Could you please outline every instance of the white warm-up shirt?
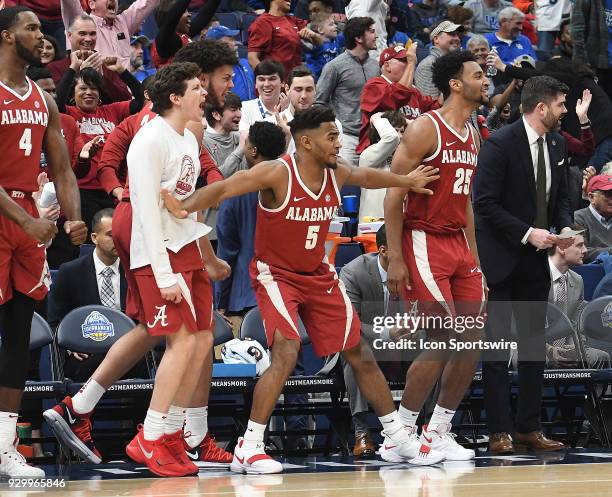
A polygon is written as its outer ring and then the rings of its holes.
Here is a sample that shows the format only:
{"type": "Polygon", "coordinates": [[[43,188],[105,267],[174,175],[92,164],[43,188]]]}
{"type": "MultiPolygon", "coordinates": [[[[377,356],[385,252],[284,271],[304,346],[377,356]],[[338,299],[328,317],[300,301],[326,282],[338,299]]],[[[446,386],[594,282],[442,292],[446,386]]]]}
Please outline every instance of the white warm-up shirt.
{"type": "Polygon", "coordinates": [[[171,267],[167,250],[177,253],[181,248],[207,234],[211,228],[197,221],[195,212],[184,219],[175,218],[165,207],[160,193],[161,189],[169,190],[177,199],[184,200],[195,192],[197,180],[200,174],[199,145],[195,136],[187,128],[181,136],[161,116],[157,116],[143,127],[135,136],[130,146],[127,156],[130,196],[133,212],[130,254],[131,270],[150,264],[159,288],[166,288],[176,284],[178,280],[171,267]]]}

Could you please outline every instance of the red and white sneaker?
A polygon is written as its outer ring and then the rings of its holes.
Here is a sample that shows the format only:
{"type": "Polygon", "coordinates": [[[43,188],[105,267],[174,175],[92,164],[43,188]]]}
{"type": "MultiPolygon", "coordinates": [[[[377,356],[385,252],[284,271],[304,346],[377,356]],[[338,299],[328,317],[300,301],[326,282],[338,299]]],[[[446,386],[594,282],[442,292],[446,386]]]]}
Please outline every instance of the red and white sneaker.
{"type": "Polygon", "coordinates": [[[237,473],[256,474],[266,474],[279,473],[283,471],[282,464],[276,461],[265,453],[265,447],[263,442],[258,443],[253,449],[248,449],[244,447],[244,440],[241,436],[235,448],[232,462],[230,466],[230,470],[237,473]]]}
{"type": "Polygon", "coordinates": [[[185,438],[184,446],[186,454],[191,461],[196,461],[220,463],[230,464],[233,459],[233,454],[226,451],[217,445],[214,438],[207,433],[204,439],[199,446],[194,447],[190,447],[185,438]]]}
{"type": "Polygon", "coordinates": [[[170,439],[165,435],[154,441],[149,441],[144,438],[143,430],[140,426],[138,433],[126,447],[126,454],[133,460],[138,463],[144,463],[152,473],[164,477],[174,477],[192,475],[198,472],[195,465],[187,466],[180,461],[174,453],[177,452],[176,443],[183,443],[179,440],[170,439]],[[195,473],[192,467],[196,468],[195,473]]]}
{"type": "Polygon", "coordinates": [[[72,404],[72,398],[68,395],[58,404],[52,408],[45,411],[43,415],[61,445],[70,449],[79,456],[94,464],[99,464],[102,459],[100,452],[95,447],[91,434],[91,423],[90,419],[91,413],[85,414],[79,414],[74,411],[72,404]]]}
{"type": "Polygon", "coordinates": [[[456,442],[454,434],[450,432],[451,424],[438,424],[435,430],[429,431],[427,425],[423,427],[421,438],[422,443],[426,444],[434,450],[441,452],[444,454],[446,460],[451,461],[468,461],[474,458],[475,454],[474,450],[465,448],[456,442]]]}
{"type": "Polygon", "coordinates": [[[425,445],[420,441],[415,428],[412,429],[404,428],[407,432],[407,436],[400,442],[394,441],[383,432],[385,436],[382,444],[379,450],[379,454],[383,460],[397,463],[406,462],[416,465],[434,465],[445,459],[444,454],[425,445]]]}

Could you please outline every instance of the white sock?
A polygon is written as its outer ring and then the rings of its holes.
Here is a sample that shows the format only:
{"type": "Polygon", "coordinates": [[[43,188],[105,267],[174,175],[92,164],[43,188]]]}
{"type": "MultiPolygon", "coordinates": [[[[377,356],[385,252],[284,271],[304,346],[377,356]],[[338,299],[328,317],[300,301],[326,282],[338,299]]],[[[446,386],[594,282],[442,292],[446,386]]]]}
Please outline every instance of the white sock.
{"type": "Polygon", "coordinates": [[[18,414],[10,412],[0,412],[0,450],[5,449],[13,445],[16,435],[16,429],[18,414]]]}
{"type": "Polygon", "coordinates": [[[205,407],[186,408],[186,417],[184,430],[185,432],[187,442],[191,448],[199,446],[204,439],[208,431],[207,421],[208,407],[204,406],[205,407]]]}
{"type": "Polygon", "coordinates": [[[143,427],[143,435],[145,439],[150,441],[157,440],[164,435],[164,427],[165,421],[167,414],[155,411],[149,408],[146,415],[143,427]]]}
{"type": "Polygon", "coordinates": [[[164,433],[170,435],[182,430],[185,422],[186,408],[177,406],[171,405],[165,419],[164,426],[164,433]]]}
{"type": "Polygon", "coordinates": [[[244,441],[243,448],[253,448],[259,443],[263,442],[265,430],[268,425],[257,423],[249,419],[248,423],[247,428],[244,435],[244,441]]]}
{"type": "Polygon", "coordinates": [[[428,431],[434,430],[439,431],[441,430],[437,430],[438,425],[444,425],[443,431],[445,432],[448,431],[448,425],[450,425],[453,417],[455,413],[455,411],[443,408],[437,404],[436,405],[431,418],[427,426],[428,431]]]}
{"type": "Polygon", "coordinates": [[[393,411],[389,414],[378,418],[380,419],[385,435],[395,442],[399,442],[403,441],[408,438],[408,432],[404,428],[400,420],[399,415],[397,411],[393,411]]]}
{"type": "Polygon", "coordinates": [[[419,413],[418,411],[413,411],[406,409],[401,403],[398,411],[399,417],[403,425],[408,428],[412,428],[416,427],[416,424],[419,413]]]}
{"type": "Polygon", "coordinates": [[[91,378],[81,387],[81,388],[72,399],[72,403],[74,411],[79,414],[87,414],[93,411],[99,401],[104,394],[106,389],[97,382],[91,378]]]}

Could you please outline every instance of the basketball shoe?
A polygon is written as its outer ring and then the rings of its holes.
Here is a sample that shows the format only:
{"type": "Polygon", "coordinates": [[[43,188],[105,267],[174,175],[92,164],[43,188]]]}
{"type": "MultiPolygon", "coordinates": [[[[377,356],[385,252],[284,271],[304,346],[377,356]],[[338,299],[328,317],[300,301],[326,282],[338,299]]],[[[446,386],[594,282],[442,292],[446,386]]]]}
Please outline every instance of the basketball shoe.
{"type": "Polygon", "coordinates": [[[411,464],[423,466],[432,465],[436,464],[444,460],[444,454],[424,444],[420,441],[415,428],[410,429],[404,428],[408,434],[402,442],[395,442],[383,432],[384,438],[382,445],[380,446],[379,453],[382,459],[389,462],[407,462],[411,464]]]}
{"type": "Polygon", "coordinates": [[[217,445],[215,440],[208,432],[203,440],[198,446],[191,448],[185,440],[184,447],[186,453],[190,460],[195,461],[210,462],[230,464],[233,458],[233,454],[226,451],[217,445]]]}
{"type": "Polygon", "coordinates": [[[58,404],[52,408],[45,411],[42,415],[53,431],[62,446],[69,448],[79,456],[91,463],[95,464],[99,464],[102,460],[100,452],[96,448],[91,436],[91,423],[90,419],[91,413],[83,414],[79,414],[74,411],[72,404],[72,398],[68,395],[58,404]]]}
{"type": "Polygon", "coordinates": [[[454,434],[450,432],[451,424],[438,424],[435,430],[429,430],[427,425],[422,428],[421,441],[432,449],[440,452],[444,454],[446,460],[453,461],[464,461],[473,459],[476,456],[474,450],[464,448],[456,442],[454,434]]]}
{"type": "Polygon", "coordinates": [[[16,450],[18,439],[16,438],[14,444],[0,449],[0,477],[15,478],[45,478],[45,472],[41,469],[27,464],[25,457],[16,450]]]}
{"type": "Polygon", "coordinates": [[[235,448],[232,462],[230,466],[230,470],[237,473],[256,474],[263,474],[280,473],[283,469],[282,464],[276,461],[265,453],[265,447],[263,442],[260,442],[253,448],[248,449],[244,447],[244,440],[241,436],[235,448]]]}
{"type": "MultiPolygon", "coordinates": [[[[199,469],[190,462],[190,466],[183,464],[178,458],[177,444],[182,444],[182,440],[176,440],[171,436],[163,435],[159,439],[152,441],[145,440],[143,432],[142,425],[140,424],[138,433],[126,447],[126,454],[134,461],[141,464],[145,464],[151,472],[159,476],[166,477],[176,477],[196,474],[199,469]]],[[[184,453],[181,446],[180,452],[184,453]]]]}

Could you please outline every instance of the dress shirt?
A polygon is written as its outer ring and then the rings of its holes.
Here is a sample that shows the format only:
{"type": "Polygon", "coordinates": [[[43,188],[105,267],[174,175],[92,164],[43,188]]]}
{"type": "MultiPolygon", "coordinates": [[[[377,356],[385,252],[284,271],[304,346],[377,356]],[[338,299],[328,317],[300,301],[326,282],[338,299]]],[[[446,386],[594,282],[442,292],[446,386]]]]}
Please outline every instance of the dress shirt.
{"type": "Polygon", "coordinates": [[[609,230],[610,229],[612,228],[612,217],[608,219],[605,218],[598,213],[595,209],[592,204],[589,204],[589,209],[594,218],[605,228],[609,230]]]}
{"type": "MultiPolygon", "coordinates": [[[[560,290],[560,286],[562,283],[560,279],[564,275],[560,271],[555,265],[552,261],[550,257],[548,259],[551,277],[551,282],[553,286],[554,301],[557,301],[558,294],[560,290]]],[[[567,285],[567,278],[564,284],[567,285]]],[[[567,296],[567,290],[566,293],[567,296]]]]}
{"type": "MultiPolygon", "coordinates": [[[[532,159],[532,165],[534,172],[534,179],[537,186],[537,175],[538,153],[538,145],[537,141],[540,136],[528,123],[523,116],[523,121],[526,131],[532,159]]],[[[543,151],[544,149],[544,158],[546,170],[546,197],[548,202],[550,197],[551,181],[551,172],[550,161],[547,143],[547,138],[544,134],[543,151]]],[[[531,226],[521,240],[523,244],[527,244],[528,237],[533,229],[531,226]]]]}
{"type": "Polygon", "coordinates": [[[108,266],[98,257],[96,250],[93,251],[93,256],[96,274],[97,285],[99,294],[100,294],[104,278],[102,273],[107,267],[111,267],[113,270],[113,274],[111,278],[113,288],[115,303],[114,308],[121,310],[120,276],[119,267],[120,262],[118,257],[112,265],[108,266]]]}

